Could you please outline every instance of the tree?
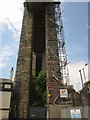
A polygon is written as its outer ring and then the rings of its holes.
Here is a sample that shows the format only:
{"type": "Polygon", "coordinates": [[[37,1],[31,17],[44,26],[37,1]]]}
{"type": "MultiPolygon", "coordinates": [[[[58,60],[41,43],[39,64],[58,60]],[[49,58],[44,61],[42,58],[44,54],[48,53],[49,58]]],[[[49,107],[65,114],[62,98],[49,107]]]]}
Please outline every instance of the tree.
{"type": "Polygon", "coordinates": [[[32,74],[32,79],[31,92],[31,105],[34,106],[44,106],[46,101],[46,72],[43,70],[44,71],[40,71],[39,75],[36,77],[35,78],[32,74]]]}

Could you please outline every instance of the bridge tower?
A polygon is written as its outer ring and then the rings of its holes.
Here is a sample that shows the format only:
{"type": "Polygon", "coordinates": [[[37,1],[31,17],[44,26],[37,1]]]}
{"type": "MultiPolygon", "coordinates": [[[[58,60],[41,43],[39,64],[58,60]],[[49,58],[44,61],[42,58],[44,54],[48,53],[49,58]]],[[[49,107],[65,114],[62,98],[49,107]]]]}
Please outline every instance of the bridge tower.
{"type": "MultiPolygon", "coordinates": [[[[20,40],[19,51],[18,55],[16,73],[15,78],[14,95],[13,93],[14,98],[13,101],[14,105],[13,107],[14,117],[23,118],[28,118],[29,116],[30,102],[31,97],[30,96],[31,92],[32,76],[32,70],[34,74],[34,76],[38,75],[41,70],[46,70],[46,91],[47,109],[50,113],[50,106],[55,105],[60,105],[60,97],[59,91],[63,86],[63,73],[65,69],[64,68],[66,64],[67,60],[66,61],[66,56],[65,47],[64,49],[65,43],[63,33],[63,26],[61,18],[60,2],[52,2],[52,0],[48,2],[30,2],[30,0],[27,0],[24,4],[24,13],[22,25],[21,35],[20,40]]],[[[58,106],[57,108],[56,112],[57,110],[58,112],[58,106]]],[[[57,114],[54,110],[54,113],[57,114]]]]}

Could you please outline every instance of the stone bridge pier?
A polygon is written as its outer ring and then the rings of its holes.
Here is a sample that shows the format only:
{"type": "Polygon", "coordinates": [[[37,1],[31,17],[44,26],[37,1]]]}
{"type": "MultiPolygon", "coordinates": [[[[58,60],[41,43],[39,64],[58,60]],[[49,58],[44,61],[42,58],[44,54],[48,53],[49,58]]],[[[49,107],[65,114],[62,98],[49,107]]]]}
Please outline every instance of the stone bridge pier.
{"type": "MultiPolygon", "coordinates": [[[[46,95],[47,105],[55,105],[53,104],[59,105],[60,103],[59,97],[57,97],[59,92],[60,86],[61,88],[59,81],[63,80],[61,78],[60,69],[57,68],[61,65],[59,65],[58,44],[56,27],[55,12],[55,5],[57,4],[61,4],[58,2],[25,2],[24,5],[24,14],[23,18],[21,34],[20,41],[19,50],[18,55],[16,72],[15,79],[14,87],[14,91],[12,95],[12,101],[10,115],[11,118],[29,118],[30,104],[30,99],[32,99],[31,94],[32,74],[33,73],[36,77],[42,69],[46,70],[46,95]],[[48,97],[48,93],[52,94],[51,95],[51,97],[48,97]]],[[[56,112],[55,110],[54,113],[56,112]]]]}

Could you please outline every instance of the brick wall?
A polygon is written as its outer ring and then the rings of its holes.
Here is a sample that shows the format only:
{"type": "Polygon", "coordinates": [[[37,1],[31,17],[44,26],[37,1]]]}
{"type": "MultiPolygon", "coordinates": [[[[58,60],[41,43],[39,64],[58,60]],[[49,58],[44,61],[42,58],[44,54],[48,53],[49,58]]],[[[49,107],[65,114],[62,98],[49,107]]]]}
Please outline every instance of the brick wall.
{"type": "Polygon", "coordinates": [[[56,78],[60,81],[61,79],[60,70],[58,51],[58,44],[57,35],[56,28],[55,13],[55,4],[53,3],[49,3],[46,7],[46,65],[47,81],[47,85],[49,84],[48,92],[49,90],[51,94],[51,97],[49,97],[49,103],[53,104],[54,102],[54,100],[56,104],[59,104],[59,99],[55,100],[56,98],[58,96],[60,87],[60,83],[53,77],[53,73],[54,74],[56,78]]]}

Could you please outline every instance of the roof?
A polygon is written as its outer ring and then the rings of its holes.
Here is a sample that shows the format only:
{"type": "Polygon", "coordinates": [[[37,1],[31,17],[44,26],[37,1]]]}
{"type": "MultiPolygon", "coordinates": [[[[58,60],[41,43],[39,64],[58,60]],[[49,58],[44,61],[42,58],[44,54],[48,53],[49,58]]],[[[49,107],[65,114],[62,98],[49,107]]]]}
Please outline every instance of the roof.
{"type": "Polygon", "coordinates": [[[0,91],[4,91],[11,92],[12,91],[12,87],[13,83],[11,80],[4,78],[0,78],[0,91]]]}
{"type": "Polygon", "coordinates": [[[12,81],[6,78],[0,78],[0,84],[5,83],[12,83],[12,81]]]}

